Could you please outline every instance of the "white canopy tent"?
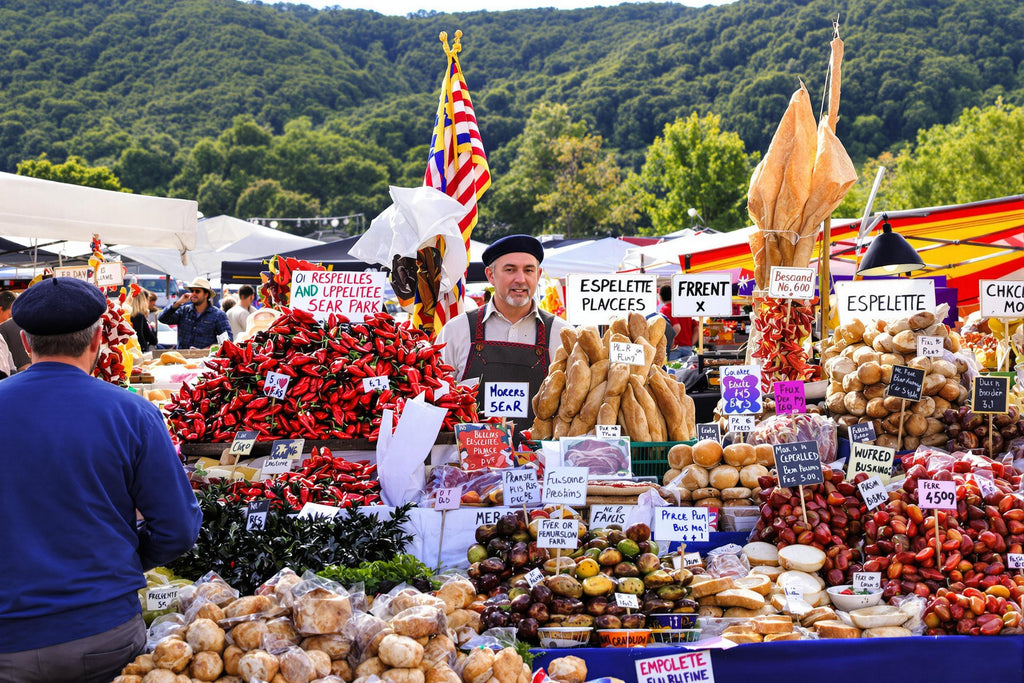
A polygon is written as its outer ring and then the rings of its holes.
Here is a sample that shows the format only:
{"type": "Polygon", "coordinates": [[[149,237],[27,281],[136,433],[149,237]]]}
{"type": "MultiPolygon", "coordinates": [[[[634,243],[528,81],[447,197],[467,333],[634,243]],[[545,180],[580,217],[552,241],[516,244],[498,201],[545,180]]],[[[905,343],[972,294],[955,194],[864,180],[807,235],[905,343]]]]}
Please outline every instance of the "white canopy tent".
{"type": "Polygon", "coordinates": [[[198,207],[196,201],[138,195],[80,186],[5,173],[0,173],[0,235],[52,240],[68,240],[89,243],[95,233],[106,243],[118,243],[167,249],[177,254],[179,264],[186,251],[196,248],[198,207]]]}
{"type": "Polygon", "coordinates": [[[642,266],[647,273],[670,275],[681,271],[680,256],[687,253],[703,252],[747,242],[749,236],[756,228],[752,226],[734,231],[722,233],[695,233],[644,247],[636,247],[628,250],[621,263],[621,271],[639,270],[642,266]]]}
{"type": "Polygon", "coordinates": [[[624,256],[635,246],[625,241],[613,237],[609,237],[546,250],[542,266],[545,275],[554,278],[561,278],[570,273],[608,273],[617,271],[624,256]]]}
{"type": "Polygon", "coordinates": [[[174,249],[145,246],[132,246],[119,244],[112,247],[113,251],[178,279],[188,281],[196,277],[220,276],[222,261],[241,261],[295,250],[322,244],[319,240],[294,235],[232,217],[222,215],[199,221],[197,238],[194,248],[189,250],[185,264],[174,249]]]}

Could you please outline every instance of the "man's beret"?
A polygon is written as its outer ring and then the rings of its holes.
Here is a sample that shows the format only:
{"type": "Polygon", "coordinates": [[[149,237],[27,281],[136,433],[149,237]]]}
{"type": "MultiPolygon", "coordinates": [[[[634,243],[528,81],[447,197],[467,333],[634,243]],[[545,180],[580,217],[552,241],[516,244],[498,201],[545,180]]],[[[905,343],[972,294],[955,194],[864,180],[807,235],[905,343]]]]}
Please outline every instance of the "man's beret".
{"type": "Polygon", "coordinates": [[[73,333],[88,328],[100,318],[107,309],[106,298],[95,285],[70,277],[55,277],[38,283],[19,296],[12,305],[12,317],[20,328],[32,335],[56,335],[73,333]]]}
{"type": "Polygon", "coordinates": [[[483,264],[488,267],[501,256],[512,253],[527,253],[533,255],[539,263],[543,260],[544,250],[541,242],[534,237],[529,235],[516,234],[507,236],[497,240],[484,250],[482,257],[483,264]]]}

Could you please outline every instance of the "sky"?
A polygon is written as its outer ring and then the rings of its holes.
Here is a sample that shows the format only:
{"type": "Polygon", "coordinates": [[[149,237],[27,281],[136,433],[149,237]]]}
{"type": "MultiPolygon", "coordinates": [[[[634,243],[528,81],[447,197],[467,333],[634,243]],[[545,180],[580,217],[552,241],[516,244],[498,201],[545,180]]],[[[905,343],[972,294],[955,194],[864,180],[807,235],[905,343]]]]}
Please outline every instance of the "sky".
{"type": "MultiPolygon", "coordinates": [[[[570,9],[599,6],[611,6],[622,4],[621,0],[283,0],[295,4],[303,4],[318,8],[332,7],[336,6],[348,9],[370,9],[384,14],[403,16],[423,9],[450,12],[465,12],[481,10],[495,11],[547,7],[554,7],[560,9],[570,9]]],[[[676,4],[697,7],[726,4],[734,0],[684,0],[676,4]]],[[[263,0],[268,3],[273,0],[263,0]]]]}

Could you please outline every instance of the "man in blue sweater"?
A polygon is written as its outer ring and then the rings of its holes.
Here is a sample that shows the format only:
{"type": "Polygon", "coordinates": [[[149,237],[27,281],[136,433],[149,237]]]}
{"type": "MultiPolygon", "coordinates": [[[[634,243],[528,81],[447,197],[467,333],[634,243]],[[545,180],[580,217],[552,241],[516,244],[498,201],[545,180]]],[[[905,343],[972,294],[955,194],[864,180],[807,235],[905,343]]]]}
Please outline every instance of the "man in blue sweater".
{"type": "Polygon", "coordinates": [[[0,411],[6,428],[0,443],[0,661],[0,682],[109,681],[145,647],[145,632],[137,591],[146,585],[142,571],[170,562],[193,545],[201,524],[201,513],[158,410],[141,397],[91,376],[101,340],[100,318],[107,306],[102,293],[93,285],[70,278],[55,278],[34,285],[14,302],[13,315],[31,352],[32,366],[0,384],[0,411]]]}

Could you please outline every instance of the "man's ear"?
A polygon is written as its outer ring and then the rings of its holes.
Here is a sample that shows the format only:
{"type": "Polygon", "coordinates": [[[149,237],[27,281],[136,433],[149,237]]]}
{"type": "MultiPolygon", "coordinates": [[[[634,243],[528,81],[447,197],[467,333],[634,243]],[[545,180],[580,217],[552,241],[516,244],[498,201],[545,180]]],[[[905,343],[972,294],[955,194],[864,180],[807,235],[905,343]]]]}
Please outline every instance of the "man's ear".
{"type": "Polygon", "coordinates": [[[102,334],[103,330],[101,324],[97,329],[90,343],[89,348],[90,353],[97,353],[102,343],[102,334]]]}
{"type": "Polygon", "coordinates": [[[488,281],[492,285],[494,285],[494,280],[493,269],[490,265],[485,268],[485,275],[488,281]]]}

